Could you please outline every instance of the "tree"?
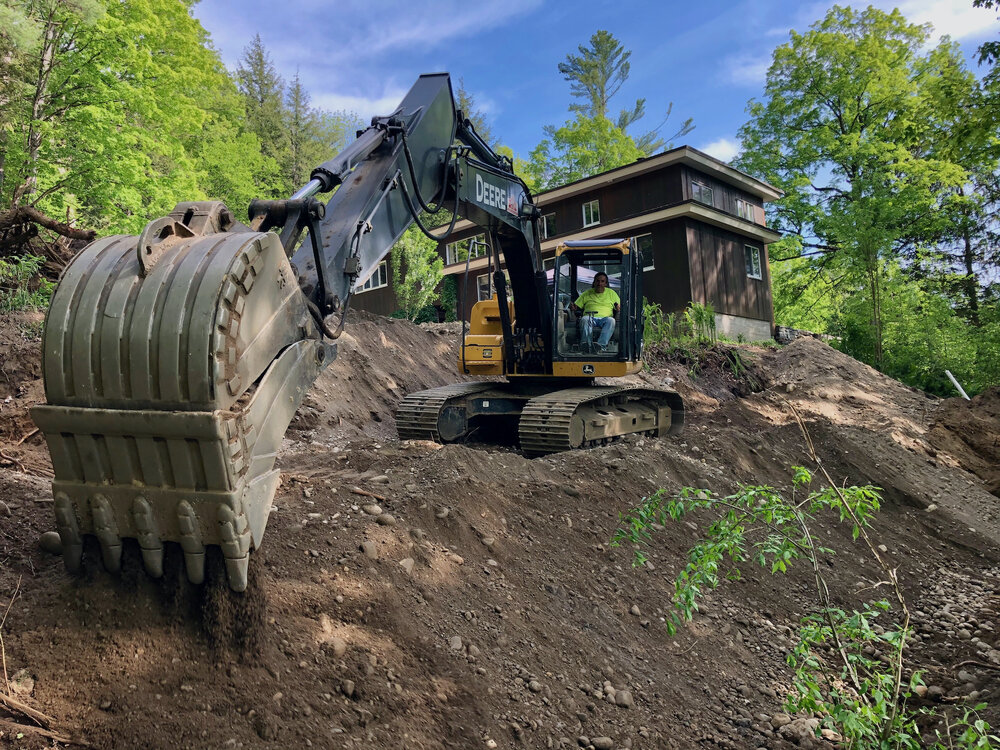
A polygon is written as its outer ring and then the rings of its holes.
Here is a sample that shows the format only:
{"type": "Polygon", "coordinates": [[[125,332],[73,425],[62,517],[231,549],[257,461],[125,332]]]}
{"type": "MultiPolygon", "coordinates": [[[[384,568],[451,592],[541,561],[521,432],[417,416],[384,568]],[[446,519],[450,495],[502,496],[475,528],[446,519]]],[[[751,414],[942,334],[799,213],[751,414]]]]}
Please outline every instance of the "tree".
{"type": "Polygon", "coordinates": [[[931,237],[940,230],[939,211],[944,200],[965,182],[965,170],[940,154],[931,153],[921,137],[932,67],[922,50],[928,39],[928,29],[909,24],[898,11],[887,13],[870,7],[861,12],[836,6],[804,35],[791,31],[791,41],[777,48],[768,74],[764,101],[750,101],[750,121],[740,130],[744,150],[739,166],[780,186],[786,195],[772,206],[775,226],[795,239],[817,268],[836,273],[840,284],[860,286],[867,295],[871,350],[860,354],[881,370],[885,362],[883,304],[887,263],[898,256],[902,246],[931,237]]]}
{"type": "Polygon", "coordinates": [[[558,128],[546,125],[545,132],[547,136],[530,154],[531,159],[528,171],[533,183],[543,188],[564,184],[633,162],[645,155],[630,136],[605,117],[588,118],[578,113],[575,119],[558,128]]]}
{"type": "MultiPolygon", "coordinates": [[[[559,63],[558,70],[570,84],[571,95],[583,101],[570,104],[570,110],[586,119],[610,119],[608,111],[611,99],[616,95],[629,77],[631,51],[627,50],[612,34],[605,30],[599,30],[590,38],[588,47],[578,46],[579,55],[568,54],[565,62],[559,63]]],[[[671,103],[662,122],[658,127],[639,136],[635,141],[638,148],[647,156],[663,148],[666,143],[658,134],[666,123],[672,110],[671,103]]],[[[614,126],[624,132],[645,115],[646,98],[638,98],[632,106],[620,110],[613,121],[614,126]]],[[[690,117],[669,140],[681,137],[694,129],[690,117]]]]}
{"type": "MultiPolygon", "coordinates": [[[[244,98],[248,128],[257,136],[264,154],[282,164],[288,164],[289,147],[284,106],[284,81],[277,73],[272,61],[258,33],[245,49],[236,73],[239,90],[244,98]]],[[[292,182],[288,180],[285,186],[287,192],[292,182]]]]}
{"type": "Polygon", "coordinates": [[[496,149],[496,142],[493,135],[491,126],[486,115],[476,104],[475,96],[465,86],[464,79],[459,78],[459,86],[456,95],[456,103],[458,108],[466,118],[470,120],[476,132],[484,142],[496,149]]]}
{"type": "Polygon", "coordinates": [[[419,314],[438,297],[437,288],[443,277],[443,261],[437,250],[437,243],[426,236],[415,226],[410,226],[391,249],[391,263],[394,282],[394,290],[404,317],[412,321],[416,320],[419,314]]]}

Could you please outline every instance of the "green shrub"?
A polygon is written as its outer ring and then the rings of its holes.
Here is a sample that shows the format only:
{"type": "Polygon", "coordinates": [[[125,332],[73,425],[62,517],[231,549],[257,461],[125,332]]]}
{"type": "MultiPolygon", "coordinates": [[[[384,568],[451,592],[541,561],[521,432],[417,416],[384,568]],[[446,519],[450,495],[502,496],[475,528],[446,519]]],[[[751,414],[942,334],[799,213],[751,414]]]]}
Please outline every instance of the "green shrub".
{"type": "Polygon", "coordinates": [[[27,255],[19,258],[7,259],[0,259],[0,312],[11,312],[32,309],[43,309],[48,306],[55,285],[39,275],[44,262],[42,257],[27,255]]]}

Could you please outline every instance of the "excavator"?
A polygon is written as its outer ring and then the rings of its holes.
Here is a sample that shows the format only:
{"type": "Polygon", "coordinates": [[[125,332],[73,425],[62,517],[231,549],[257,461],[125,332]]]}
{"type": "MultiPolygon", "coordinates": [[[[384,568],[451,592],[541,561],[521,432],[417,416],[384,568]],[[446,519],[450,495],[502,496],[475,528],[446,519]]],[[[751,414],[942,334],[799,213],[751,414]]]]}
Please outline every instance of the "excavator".
{"type": "Polygon", "coordinates": [[[491,382],[465,382],[406,396],[397,412],[399,437],[452,442],[514,425],[526,455],[537,455],[601,442],[629,433],[669,434],[681,429],[684,405],[674,391],[594,385],[594,378],[628,375],[641,369],[642,331],[641,256],[632,240],[618,239],[562,243],[551,270],[543,266],[537,224],[540,212],[507,158],[497,155],[456,107],[448,74],[421,75],[393,114],[374,119],[344,151],[311,171],[310,181],[287,200],[254,200],[244,224],[221,202],[180,202],[168,216],[151,221],[138,236],[109,236],[91,243],[69,263],[53,296],[43,332],[43,372],[46,400],[31,413],[45,437],[55,472],[52,488],[56,523],[68,571],[81,569],[84,545],[98,546],[105,569],[120,571],[125,540],[136,540],[148,574],[162,577],[166,545],[180,545],[187,577],[194,585],[205,581],[206,555],[222,556],[229,587],[239,593],[247,588],[250,551],[259,548],[280,477],[274,463],[284,433],[312,383],[335,358],[354,289],[366,280],[411,223],[437,239],[448,235],[461,216],[484,228],[496,294],[474,306],[458,363],[463,374],[495,376],[491,382]],[[600,271],[606,274],[621,299],[618,327],[605,353],[579,338],[583,325],[568,305],[600,271]],[[425,217],[451,212],[443,235],[433,235],[425,217]]]}

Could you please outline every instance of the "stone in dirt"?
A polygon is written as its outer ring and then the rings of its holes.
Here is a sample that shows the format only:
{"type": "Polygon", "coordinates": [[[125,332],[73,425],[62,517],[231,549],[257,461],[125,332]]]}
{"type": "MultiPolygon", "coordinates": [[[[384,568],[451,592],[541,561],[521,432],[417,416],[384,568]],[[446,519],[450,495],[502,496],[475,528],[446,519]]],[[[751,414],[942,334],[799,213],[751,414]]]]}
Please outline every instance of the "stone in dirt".
{"type": "Polygon", "coordinates": [[[378,560],[378,550],[376,544],[369,540],[362,542],[360,546],[361,551],[370,559],[374,560],[378,560]]]}
{"type": "Polygon", "coordinates": [[[379,525],[386,526],[395,526],[397,522],[394,516],[387,513],[383,513],[377,516],[376,521],[379,525]]]}
{"type": "Polygon", "coordinates": [[[614,744],[612,738],[603,736],[601,737],[597,737],[591,738],[590,743],[596,750],[613,750],[614,744]]]}
{"type": "Polygon", "coordinates": [[[24,696],[30,696],[33,691],[35,684],[34,679],[27,668],[22,668],[13,674],[10,679],[10,689],[15,695],[24,696]]]}
{"type": "Polygon", "coordinates": [[[58,555],[62,555],[62,544],[60,536],[57,531],[48,531],[40,535],[38,542],[40,548],[49,554],[58,555]]]}
{"type": "Polygon", "coordinates": [[[367,514],[374,516],[380,516],[383,512],[382,508],[376,504],[368,504],[363,506],[362,510],[367,514]]]}
{"type": "Polygon", "coordinates": [[[405,571],[409,576],[412,572],[415,562],[413,558],[407,557],[400,561],[399,564],[405,571]]]}

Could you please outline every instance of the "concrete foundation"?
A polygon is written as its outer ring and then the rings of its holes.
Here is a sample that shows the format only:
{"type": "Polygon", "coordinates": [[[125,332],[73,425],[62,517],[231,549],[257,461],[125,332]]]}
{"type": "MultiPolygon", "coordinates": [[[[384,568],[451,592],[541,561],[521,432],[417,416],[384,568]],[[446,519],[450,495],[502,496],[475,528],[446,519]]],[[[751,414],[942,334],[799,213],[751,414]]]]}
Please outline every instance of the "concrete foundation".
{"type": "Polygon", "coordinates": [[[715,317],[717,334],[736,341],[741,335],[745,341],[758,341],[770,339],[774,336],[770,321],[759,320],[724,314],[716,313],[715,317]]]}

